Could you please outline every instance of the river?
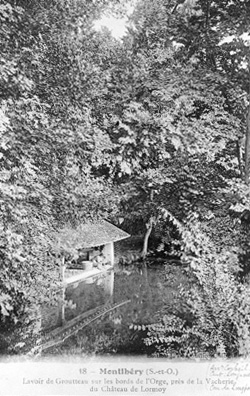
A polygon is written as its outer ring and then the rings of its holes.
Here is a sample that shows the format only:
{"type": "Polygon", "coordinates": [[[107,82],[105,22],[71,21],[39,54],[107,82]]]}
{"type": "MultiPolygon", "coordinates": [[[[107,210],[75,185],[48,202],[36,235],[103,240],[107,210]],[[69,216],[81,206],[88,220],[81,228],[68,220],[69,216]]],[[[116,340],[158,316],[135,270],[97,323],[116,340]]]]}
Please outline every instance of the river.
{"type": "MultiPolygon", "coordinates": [[[[94,277],[70,284],[65,291],[64,318],[66,322],[92,310],[96,307],[106,305],[110,308],[124,301],[124,305],[118,307],[101,316],[76,334],[64,342],[61,346],[54,348],[47,353],[63,354],[102,353],[128,353],[137,354],[146,353],[145,347],[137,332],[131,328],[131,324],[142,325],[153,323],[158,320],[164,309],[176,303],[178,295],[178,286],[184,278],[181,268],[173,265],[164,266],[160,265],[151,268],[134,266],[126,268],[111,270],[94,277]]],[[[43,327],[48,329],[58,327],[61,323],[62,303],[56,306],[45,309],[43,316],[43,327]]]]}

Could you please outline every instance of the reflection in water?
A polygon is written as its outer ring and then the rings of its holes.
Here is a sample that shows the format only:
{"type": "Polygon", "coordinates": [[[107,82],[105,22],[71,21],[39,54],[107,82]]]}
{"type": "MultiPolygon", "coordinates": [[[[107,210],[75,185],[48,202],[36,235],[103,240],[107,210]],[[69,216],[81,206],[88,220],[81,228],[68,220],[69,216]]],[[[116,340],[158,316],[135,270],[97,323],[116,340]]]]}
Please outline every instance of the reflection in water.
{"type": "MultiPolygon", "coordinates": [[[[178,310],[178,285],[187,279],[181,267],[168,266],[167,270],[162,266],[153,269],[136,267],[99,274],[102,277],[91,278],[69,286],[66,291],[65,321],[69,320],[81,314],[106,303],[118,304],[123,301],[130,300],[130,302],[111,311],[77,332],[75,336],[68,338],[55,353],[67,353],[75,355],[85,353],[129,353],[136,354],[147,353],[141,336],[129,329],[131,323],[143,325],[156,322],[162,316],[163,312],[167,313],[170,306],[178,310]]],[[[61,316],[59,307],[54,315],[50,309],[44,317],[44,322],[48,329],[52,327],[47,318],[53,317],[55,326],[60,324],[61,316]]]]}
{"type": "Polygon", "coordinates": [[[42,312],[42,328],[46,330],[50,330],[60,326],[65,322],[77,317],[82,314],[104,304],[108,304],[113,301],[114,279],[114,270],[109,270],[109,271],[102,273],[96,275],[83,280],[80,280],[71,284],[67,285],[66,289],[62,289],[60,293],[58,293],[58,304],[55,306],[43,307],[42,312]]]}
{"type": "MultiPolygon", "coordinates": [[[[166,281],[166,273],[164,268],[150,269],[146,267],[139,269],[135,268],[114,274],[114,270],[107,271],[86,279],[69,284],[64,292],[64,304],[60,301],[56,307],[47,307],[43,309],[43,329],[49,329],[61,326],[63,318],[68,321],[103,304],[116,303],[130,299],[131,303],[121,309],[125,322],[136,323],[148,323],[152,321],[157,311],[172,298],[173,290],[166,281]]],[[[62,300],[62,295],[57,297],[62,300]]]]}
{"type": "Polygon", "coordinates": [[[74,283],[68,286],[65,293],[66,306],[65,311],[65,319],[66,321],[78,316],[79,315],[92,309],[104,304],[112,302],[113,295],[114,281],[114,271],[112,270],[105,273],[78,283],[79,284],[74,283]]]}
{"type": "MultiPolygon", "coordinates": [[[[186,276],[181,268],[170,265],[166,267],[160,266],[153,269],[136,267],[106,272],[92,278],[72,284],[67,287],[65,295],[66,300],[65,311],[65,317],[66,321],[90,311],[92,309],[104,304],[118,304],[123,301],[130,300],[127,304],[115,308],[78,331],[75,335],[70,337],[61,346],[47,353],[78,355],[89,354],[142,354],[148,352],[143,341],[142,334],[129,329],[131,324],[147,324],[157,322],[163,314],[168,314],[170,307],[178,310],[180,308],[178,296],[178,285],[187,281],[186,276]]],[[[49,329],[62,325],[62,304],[53,309],[47,307],[43,317],[43,327],[49,329]]]]}
{"type": "Polygon", "coordinates": [[[133,269],[130,274],[122,272],[115,274],[114,294],[114,301],[117,302],[131,298],[131,303],[121,308],[122,322],[125,326],[131,323],[149,323],[154,321],[157,313],[164,305],[167,302],[172,298],[173,290],[166,282],[166,274],[164,268],[162,267],[155,269],[148,269],[146,266],[140,269],[133,269]]]}

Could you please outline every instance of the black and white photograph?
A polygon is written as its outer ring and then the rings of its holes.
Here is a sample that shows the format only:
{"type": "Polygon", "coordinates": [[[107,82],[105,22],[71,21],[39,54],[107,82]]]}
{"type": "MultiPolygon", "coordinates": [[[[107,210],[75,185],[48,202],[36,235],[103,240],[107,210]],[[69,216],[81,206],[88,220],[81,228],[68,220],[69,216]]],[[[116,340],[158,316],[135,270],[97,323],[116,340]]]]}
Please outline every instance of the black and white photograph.
{"type": "Polygon", "coordinates": [[[250,1],[245,0],[0,0],[0,396],[95,395],[112,396],[188,395],[224,396],[250,395],[250,1]]]}

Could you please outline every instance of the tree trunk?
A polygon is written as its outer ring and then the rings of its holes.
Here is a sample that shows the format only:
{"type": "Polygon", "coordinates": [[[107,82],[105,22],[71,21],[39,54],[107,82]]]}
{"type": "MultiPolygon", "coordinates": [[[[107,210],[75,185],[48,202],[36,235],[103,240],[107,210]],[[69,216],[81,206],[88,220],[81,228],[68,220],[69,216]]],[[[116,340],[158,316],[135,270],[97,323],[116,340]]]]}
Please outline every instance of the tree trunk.
{"type": "Polygon", "coordinates": [[[150,235],[152,231],[153,225],[153,218],[152,216],[147,224],[146,223],[147,230],[144,237],[143,247],[141,255],[141,256],[144,260],[146,256],[148,251],[148,242],[150,235]]]}
{"type": "MultiPolygon", "coordinates": [[[[144,237],[143,248],[141,254],[141,256],[144,260],[146,256],[148,251],[148,242],[150,235],[152,231],[154,221],[154,217],[152,215],[146,225],[147,230],[144,237]]],[[[154,192],[153,188],[150,192],[150,202],[153,202],[154,196],[154,192]]]]}

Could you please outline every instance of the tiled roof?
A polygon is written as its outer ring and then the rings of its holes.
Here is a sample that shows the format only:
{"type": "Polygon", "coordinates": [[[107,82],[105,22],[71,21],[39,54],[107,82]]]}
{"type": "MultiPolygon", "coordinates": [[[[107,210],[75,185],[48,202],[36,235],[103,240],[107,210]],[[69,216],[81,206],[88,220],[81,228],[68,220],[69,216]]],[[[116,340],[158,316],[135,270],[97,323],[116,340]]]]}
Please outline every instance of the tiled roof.
{"type": "Polygon", "coordinates": [[[57,235],[57,239],[58,243],[63,250],[68,250],[93,247],[99,246],[111,242],[115,242],[129,237],[130,235],[107,221],[103,220],[98,222],[92,223],[87,223],[83,224],[75,229],[66,228],[60,231],[57,235]]]}

